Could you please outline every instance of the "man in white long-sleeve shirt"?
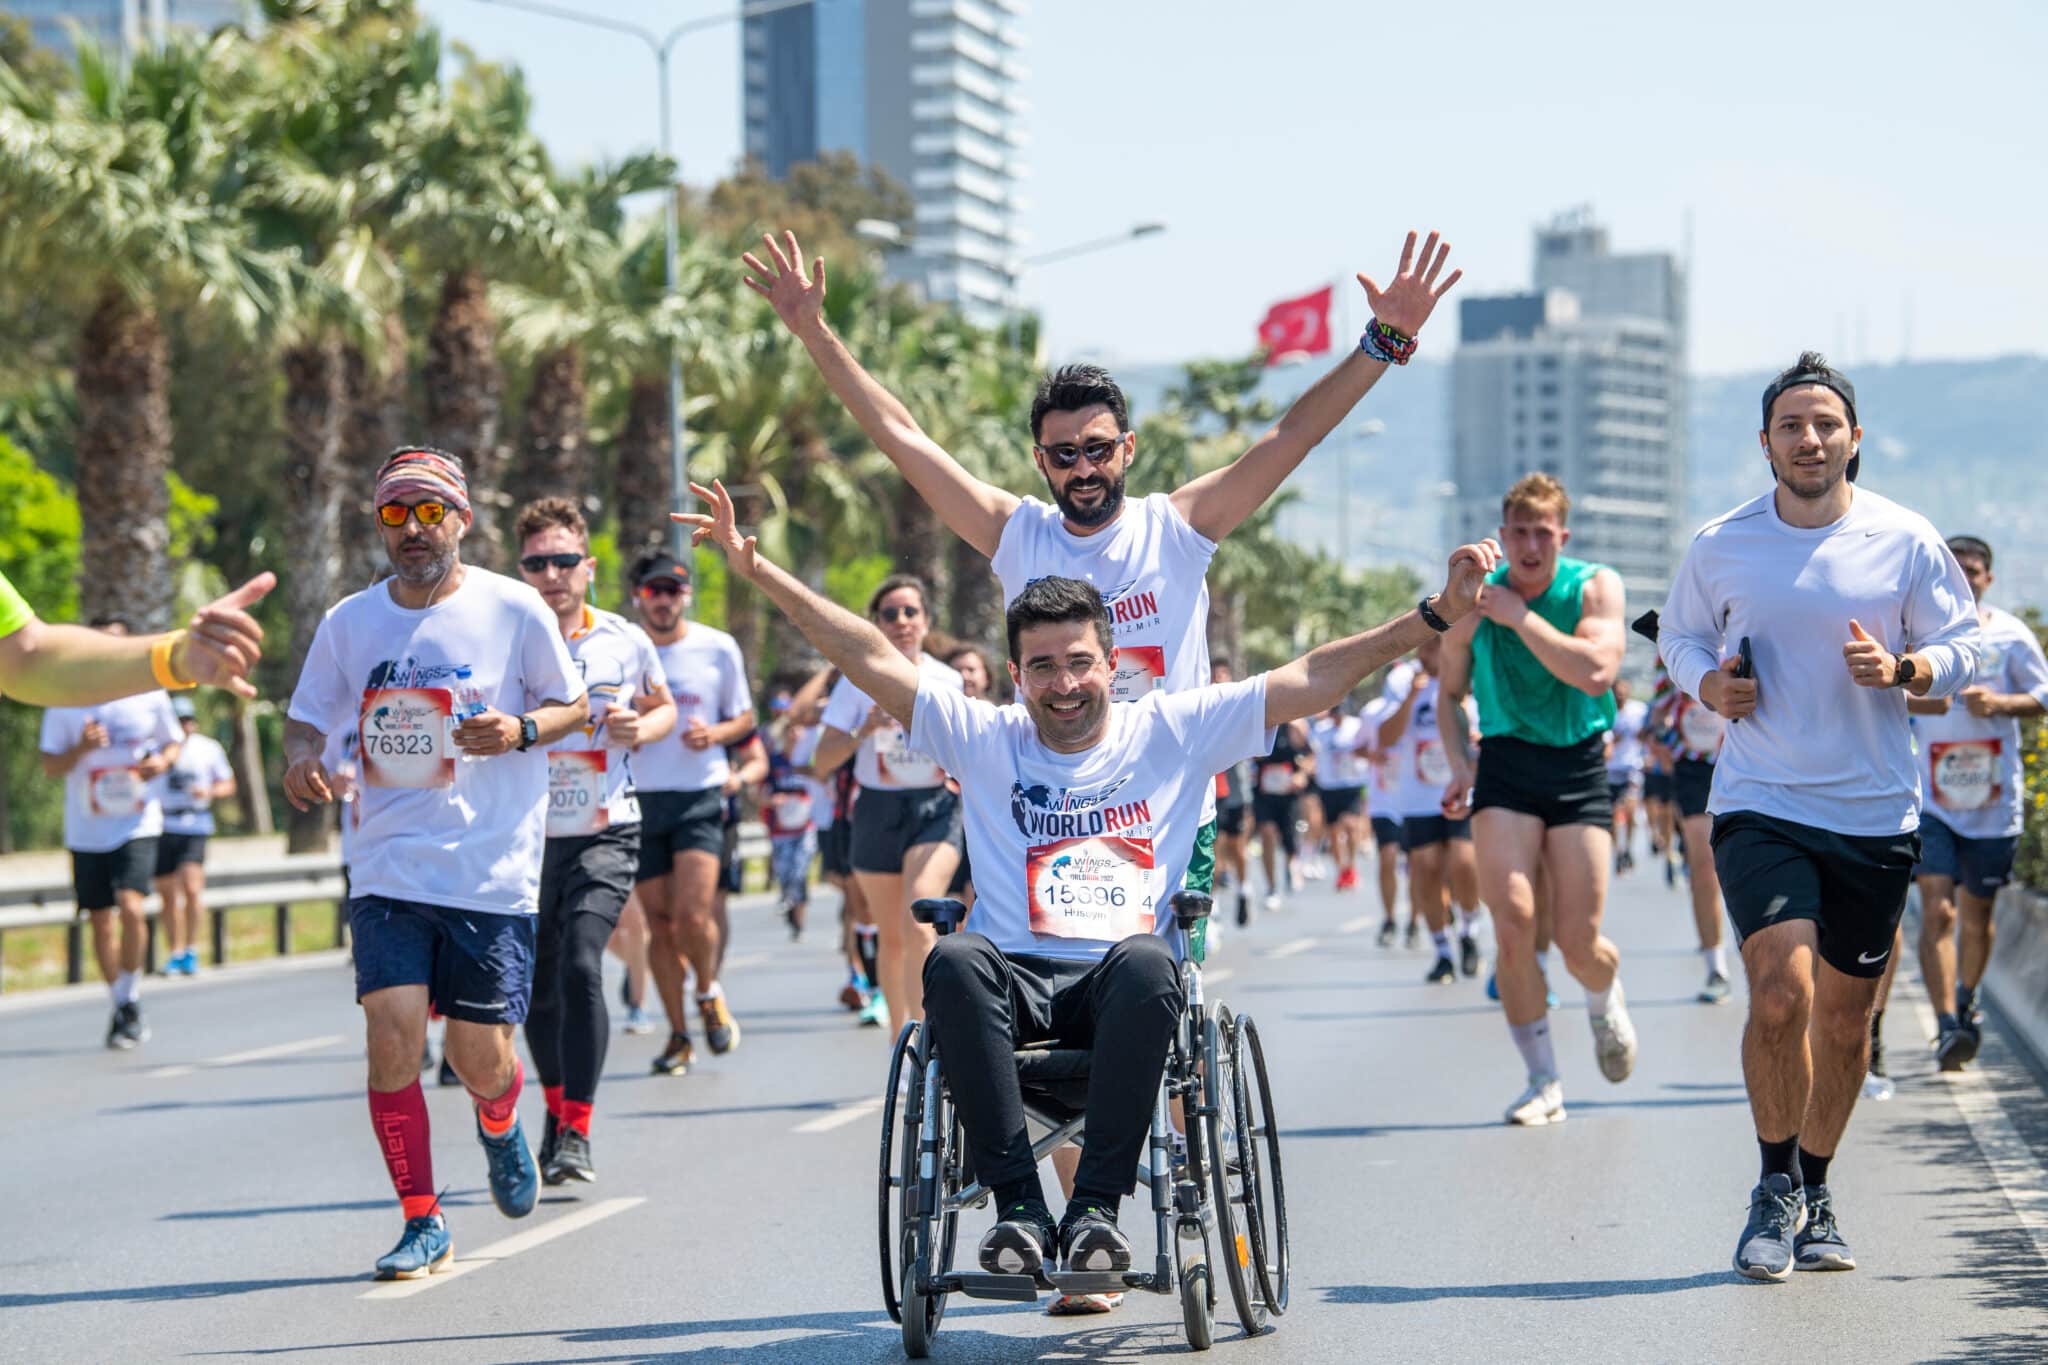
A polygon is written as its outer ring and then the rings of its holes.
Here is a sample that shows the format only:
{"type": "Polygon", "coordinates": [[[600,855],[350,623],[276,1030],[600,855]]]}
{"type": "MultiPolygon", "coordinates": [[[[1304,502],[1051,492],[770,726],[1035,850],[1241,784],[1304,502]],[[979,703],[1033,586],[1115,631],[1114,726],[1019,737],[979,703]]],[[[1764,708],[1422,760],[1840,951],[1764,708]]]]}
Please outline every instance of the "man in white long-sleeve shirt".
{"type": "Polygon", "coordinates": [[[1764,1169],[1733,1264],[1750,1279],[1783,1280],[1793,1269],[1850,1269],[1855,1265],[1836,1222],[1826,1176],[1864,1077],[1870,1015],[1919,851],[1920,788],[1905,698],[1950,695],[1972,677],[1980,632],[1969,584],[1954,557],[1924,517],[1854,485],[1859,440],[1853,386],[1817,353],[1806,352],[1765,389],[1761,438],[1777,486],[1703,527],[1686,553],[1662,616],[1659,646],[1675,685],[1730,720],[1710,792],[1715,862],[1747,972],[1750,1002],[1742,1059],[1764,1169]],[[1737,677],[1745,638],[1754,657],[1753,677],[1737,677]]]}

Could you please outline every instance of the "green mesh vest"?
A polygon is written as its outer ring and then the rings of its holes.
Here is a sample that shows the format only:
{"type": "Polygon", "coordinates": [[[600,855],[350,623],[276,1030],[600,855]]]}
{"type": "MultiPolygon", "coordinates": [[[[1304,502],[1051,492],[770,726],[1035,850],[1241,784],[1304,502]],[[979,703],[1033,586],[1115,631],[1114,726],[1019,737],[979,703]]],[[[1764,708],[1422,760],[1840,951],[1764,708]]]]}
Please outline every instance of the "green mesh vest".
{"type": "MultiPolygon", "coordinates": [[[[1550,747],[1570,747],[1611,728],[1617,711],[1611,691],[1595,698],[1554,677],[1513,630],[1481,619],[1472,642],[1472,681],[1484,737],[1511,737],[1550,747]]],[[[1583,585],[1604,566],[1560,556],[1553,581],[1544,592],[1528,602],[1529,609],[1565,635],[1573,635],[1581,617],[1583,585]]],[[[1503,564],[1488,579],[1489,584],[1506,585],[1509,567],[1503,564]]]]}

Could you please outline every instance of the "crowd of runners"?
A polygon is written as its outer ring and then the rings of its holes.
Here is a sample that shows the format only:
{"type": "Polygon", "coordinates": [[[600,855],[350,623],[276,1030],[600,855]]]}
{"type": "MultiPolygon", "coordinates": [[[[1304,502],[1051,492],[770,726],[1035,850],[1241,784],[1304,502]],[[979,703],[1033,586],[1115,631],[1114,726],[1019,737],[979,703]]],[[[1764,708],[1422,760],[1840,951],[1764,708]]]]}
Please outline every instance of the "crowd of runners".
{"type": "MultiPolygon", "coordinates": [[[[845,978],[819,982],[860,1029],[924,1020],[951,1059],[968,1146],[999,1211],[979,1254],[985,1268],[1128,1268],[1133,1250],[1117,1227],[1179,991],[1159,930],[1174,890],[1214,891],[1217,941],[1319,880],[1380,910],[1379,947],[1414,951],[1422,980],[1497,998],[1518,1066],[1502,1116],[1519,1127],[1566,1120],[1554,955],[1583,992],[1594,1066],[1610,1084],[1630,1077],[1641,1045],[1603,915],[1611,878],[1640,874],[1683,889],[1698,933],[1702,1006],[1732,998],[1731,924],[1749,990],[1742,1058],[1762,1166],[1734,1264],[1754,1279],[1854,1266],[1833,1198],[1830,1169],[1857,1096],[1888,1097],[1881,1027],[1909,884],[1919,883],[1921,971],[1940,1008],[1939,1065],[1961,1068],[1975,1056],[1994,893],[2012,872],[2023,792],[2018,725],[2048,704],[2048,663],[2024,622],[1988,603],[1994,552],[1856,484],[1859,429],[1850,381],[1809,352],[1765,390],[1759,430],[1772,486],[1698,532],[1666,600],[1633,627],[1656,641],[1655,674],[1630,687],[1626,586],[1612,569],[1569,556],[1571,498],[1556,477],[1532,472],[1503,491],[1499,537],[1453,551],[1442,588],[1394,620],[1250,678],[1209,654],[1206,572],[1213,554],[1390,370],[1404,363],[1456,272],[1437,238],[1409,239],[1387,287],[1359,277],[1375,319],[1358,346],[1235,461],[1169,492],[1126,499],[1125,475],[1141,456],[1121,389],[1100,367],[1068,364],[1045,377],[1030,408],[1030,443],[1048,498],[1020,497],[970,474],[851,355],[824,319],[825,272],[787,235],[744,257],[744,283],[768,299],[848,413],[952,533],[987,557],[1007,607],[1006,668],[979,642],[941,641],[922,582],[890,575],[856,616],[766,561],[715,485],[685,523],[808,637],[816,666],[763,681],[730,635],[694,619],[690,564],[666,552],[599,564],[574,489],[517,510],[517,578],[462,561],[474,515],[462,464],[440,451],[407,445],[375,470],[373,505],[389,574],[332,607],[312,640],[288,704],[284,793],[297,808],[339,804],[356,993],[366,1016],[368,1109],[405,1225],[376,1274],[413,1278],[450,1260],[420,1079],[439,1017],[441,1081],[469,1090],[494,1202],[510,1218],[532,1211],[540,1184],[597,1179],[592,1137],[611,1034],[665,1032],[647,1064],[671,1077],[741,1047],[746,1009],[721,980],[743,875],[741,820],[759,818],[787,933],[836,935],[845,978]],[[1055,1220],[1025,1142],[1007,1050],[1049,1032],[1098,1043],[1085,1148],[1055,1154],[1066,1214],[1055,1220]],[[948,894],[971,904],[966,932],[936,943],[912,902],[948,894]],[[523,1126],[521,1035],[543,1096],[537,1144],[523,1126]],[[626,569],[630,614],[592,606],[592,581],[626,569]],[[604,983],[607,951],[625,963],[619,1018],[604,983]]],[[[195,971],[211,805],[234,795],[234,775],[180,693],[197,681],[246,687],[258,583],[164,638],[42,626],[9,589],[0,600],[0,686],[44,704],[43,770],[65,784],[65,840],[111,1005],[108,1046],[139,1045],[146,896],[161,895],[170,973],[195,971]],[[120,686],[33,675],[12,647],[34,633],[38,669],[72,649],[120,686]]],[[[1108,1312],[1120,1296],[1071,1296],[1055,1312],[1108,1312]]]]}

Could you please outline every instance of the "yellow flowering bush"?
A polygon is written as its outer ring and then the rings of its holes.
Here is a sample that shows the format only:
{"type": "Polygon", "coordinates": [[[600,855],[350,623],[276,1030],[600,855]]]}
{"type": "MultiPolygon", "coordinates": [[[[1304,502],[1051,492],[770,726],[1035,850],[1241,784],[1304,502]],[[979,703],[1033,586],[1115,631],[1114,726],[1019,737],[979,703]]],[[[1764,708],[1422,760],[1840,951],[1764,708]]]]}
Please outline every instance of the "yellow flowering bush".
{"type": "MultiPolygon", "coordinates": [[[[2038,891],[2048,891],[2048,720],[2036,719],[2022,723],[2022,749],[2025,777],[2024,824],[2015,866],[2015,880],[2038,891]]],[[[2048,647],[2048,628],[2038,610],[2028,608],[2018,611],[2048,647]]]]}

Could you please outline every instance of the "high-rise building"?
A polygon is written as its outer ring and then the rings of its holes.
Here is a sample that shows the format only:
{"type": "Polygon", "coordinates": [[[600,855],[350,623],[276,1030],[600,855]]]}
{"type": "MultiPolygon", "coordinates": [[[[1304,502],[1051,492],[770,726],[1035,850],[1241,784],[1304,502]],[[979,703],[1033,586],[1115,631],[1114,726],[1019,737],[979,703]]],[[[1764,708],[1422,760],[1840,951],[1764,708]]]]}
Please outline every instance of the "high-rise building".
{"type": "Polygon", "coordinates": [[[1021,63],[1023,0],[815,0],[812,4],[746,19],[742,37],[744,150],[776,177],[825,151],[846,150],[909,187],[916,205],[913,245],[890,263],[894,274],[917,281],[931,299],[952,303],[978,322],[994,323],[1014,307],[1022,235],[1019,229],[1023,99],[1018,94],[1027,74],[1021,63]]]}
{"type": "MultiPolygon", "coordinates": [[[[1563,214],[1535,234],[1534,290],[1525,293],[1468,298],[1461,302],[1461,337],[1452,372],[1452,479],[1458,491],[1449,505],[1447,533],[1454,545],[1496,532],[1503,492],[1523,474],[1542,471],[1562,479],[1572,499],[1570,555],[1612,565],[1625,581],[1631,617],[1663,603],[1689,527],[1685,522],[1687,375],[1685,276],[1682,265],[1669,253],[1616,254],[1588,210],[1563,214]]],[[[1647,666],[1647,647],[1631,637],[1632,673],[1647,666]]]]}
{"type": "Polygon", "coordinates": [[[29,21],[33,39],[39,43],[67,52],[71,51],[72,26],[124,57],[143,45],[162,41],[173,27],[205,32],[244,19],[245,0],[8,0],[4,8],[29,21]]]}

